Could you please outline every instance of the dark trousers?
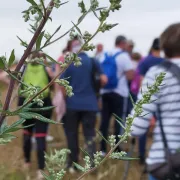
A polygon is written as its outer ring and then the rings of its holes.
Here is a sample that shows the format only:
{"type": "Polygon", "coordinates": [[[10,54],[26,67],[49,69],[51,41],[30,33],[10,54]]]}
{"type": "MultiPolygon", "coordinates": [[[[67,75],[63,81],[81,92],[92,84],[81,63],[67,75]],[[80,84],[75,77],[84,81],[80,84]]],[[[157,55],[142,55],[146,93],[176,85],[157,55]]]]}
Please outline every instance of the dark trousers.
{"type": "Polygon", "coordinates": [[[96,112],[88,111],[81,111],[71,110],[67,110],[65,117],[63,118],[64,128],[68,144],[68,148],[70,149],[71,153],[69,159],[68,166],[71,166],[73,162],[78,162],[79,151],[78,134],[79,124],[82,123],[83,131],[83,132],[85,139],[86,150],[89,154],[92,158],[93,157],[93,153],[96,151],[94,137],[95,139],[95,128],[96,116],[96,112]]]}
{"type": "MultiPolygon", "coordinates": [[[[43,170],[45,166],[45,159],[46,143],[46,138],[48,126],[48,123],[45,123],[41,121],[34,119],[30,119],[32,120],[26,120],[23,125],[23,126],[27,126],[32,125],[34,126],[26,127],[24,128],[23,141],[23,148],[25,161],[26,163],[30,163],[31,161],[31,157],[32,145],[31,141],[33,133],[35,134],[37,145],[37,151],[38,167],[43,170]]],[[[52,114],[52,110],[48,110],[48,111],[35,112],[37,113],[49,119],[50,119],[52,114]]],[[[51,99],[48,97],[43,100],[44,102],[44,107],[47,107],[52,105],[51,103],[51,99]]],[[[22,105],[25,99],[24,98],[20,98],[19,101],[19,105],[22,105]]],[[[31,108],[39,108],[39,106],[35,105],[31,108]]]]}
{"type": "MultiPolygon", "coordinates": [[[[108,133],[110,121],[113,114],[116,114],[118,117],[123,118],[124,114],[124,98],[116,93],[107,93],[102,96],[102,119],[101,123],[100,130],[102,134],[105,139],[108,139],[108,133]]],[[[117,121],[115,121],[114,128],[114,136],[115,134],[118,142],[118,138],[117,136],[121,134],[120,133],[121,128],[117,121]]],[[[101,150],[105,152],[106,152],[106,142],[103,140],[102,139],[101,146],[101,150]]]]}

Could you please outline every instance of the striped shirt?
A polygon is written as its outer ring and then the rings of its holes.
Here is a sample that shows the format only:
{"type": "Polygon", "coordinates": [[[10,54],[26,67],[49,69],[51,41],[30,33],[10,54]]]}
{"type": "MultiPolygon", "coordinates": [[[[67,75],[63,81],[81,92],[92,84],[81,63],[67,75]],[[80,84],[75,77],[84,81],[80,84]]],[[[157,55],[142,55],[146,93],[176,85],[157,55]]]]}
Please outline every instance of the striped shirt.
{"type": "MultiPolygon", "coordinates": [[[[147,90],[147,85],[153,84],[156,76],[162,72],[166,72],[165,78],[159,92],[152,97],[152,103],[143,105],[143,109],[144,113],[142,114],[148,114],[143,117],[139,117],[134,120],[132,128],[132,136],[140,136],[146,133],[149,127],[151,118],[157,113],[157,107],[161,108],[160,109],[163,127],[166,137],[168,144],[168,146],[172,153],[173,153],[180,149],[180,85],[176,77],[170,72],[166,71],[163,67],[155,66],[150,69],[147,73],[143,81],[142,86],[142,92],[147,90]]],[[[164,162],[165,160],[164,145],[162,139],[158,118],[157,119],[153,135],[153,142],[151,147],[149,153],[147,160],[147,164],[151,164],[164,162]]],[[[172,59],[171,61],[176,64],[180,67],[180,59],[172,59]]],[[[140,92],[137,99],[141,99],[142,96],[140,92]]]]}

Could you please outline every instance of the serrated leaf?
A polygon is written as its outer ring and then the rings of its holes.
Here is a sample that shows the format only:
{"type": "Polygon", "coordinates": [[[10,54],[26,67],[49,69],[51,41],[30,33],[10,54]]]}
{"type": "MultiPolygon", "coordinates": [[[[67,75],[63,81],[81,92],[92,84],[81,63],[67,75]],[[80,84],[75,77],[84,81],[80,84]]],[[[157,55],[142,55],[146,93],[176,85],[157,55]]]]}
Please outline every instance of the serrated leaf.
{"type": "Polygon", "coordinates": [[[10,56],[8,64],[9,67],[13,64],[15,60],[15,56],[14,49],[13,49],[10,56]]]}
{"type": "Polygon", "coordinates": [[[44,36],[45,31],[44,31],[42,32],[41,32],[36,42],[36,50],[39,50],[40,49],[42,40],[44,36]]]}
{"type": "Polygon", "coordinates": [[[3,58],[4,57],[0,57],[0,69],[4,69],[5,68],[5,64],[3,58]]]}
{"type": "Polygon", "coordinates": [[[85,168],[74,162],[73,161],[74,166],[79,170],[83,172],[85,172],[85,168]]]}
{"type": "Polygon", "coordinates": [[[82,35],[81,31],[77,25],[72,22],[74,26],[81,36],[82,36],[82,35]]]}
{"type": "Polygon", "coordinates": [[[31,119],[36,119],[46,123],[57,124],[58,124],[58,123],[43,116],[37,113],[29,112],[21,112],[23,113],[19,113],[19,115],[20,117],[28,120],[31,119]]]}
{"type": "Polygon", "coordinates": [[[35,6],[38,6],[34,0],[27,0],[27,3],[28,1],[31,5],[35,6]]]}

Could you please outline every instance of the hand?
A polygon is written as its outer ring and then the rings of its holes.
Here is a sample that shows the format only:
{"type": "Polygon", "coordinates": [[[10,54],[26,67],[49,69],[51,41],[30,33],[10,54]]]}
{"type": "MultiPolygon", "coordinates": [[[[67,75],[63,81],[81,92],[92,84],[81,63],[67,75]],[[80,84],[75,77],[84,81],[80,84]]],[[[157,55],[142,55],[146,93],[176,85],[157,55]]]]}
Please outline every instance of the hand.
{"type": "Polygon", "coordinates": [[[108,80],[108,77],[107,76],[103,74],[103,75],[100,76],[101,82],[102,87],[103,87],[107,84],[108,80]]]}

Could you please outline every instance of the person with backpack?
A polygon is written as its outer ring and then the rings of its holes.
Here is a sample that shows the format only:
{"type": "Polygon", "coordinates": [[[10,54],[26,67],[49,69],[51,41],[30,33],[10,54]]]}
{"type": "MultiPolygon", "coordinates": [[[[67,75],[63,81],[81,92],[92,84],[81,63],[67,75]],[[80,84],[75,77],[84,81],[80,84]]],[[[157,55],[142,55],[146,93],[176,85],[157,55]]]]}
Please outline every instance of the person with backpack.
{"type": "MultiPolygon", "coordinates": [[[[96,94],[96,87],[94,86],[96,83],[96,78],[94,78],[94,74],[100,74],[100,81],[102,84],[106,83],[104,76],[101,71],[100,67],[97,63],[97,61],[92,61],[90,57],[84,52],[80,52],[78,56],[81,58],[82,65],[76,68],[73,63],[69,67],[64,73],[61,78],[68,78],[68,80],[73,89],[74,96],[70,97],[65,96],[66,104],[66,113],[63,119],[64,130],[67,140],[68,148],[71,152],[68,162],[67,167],[70,173],[74,173],[76,170],[74,166],[73,167],[73,162],[78,163],[79,159],[79,144],[78,140],[79,132],[79,127],[80,123],[82,124],[84,139],[85,137],[85,142],[86,150],[93,159],[93,154],[96,150],[95,143],[95,134],[96,114],[98,110],[98,106],[96,94]],[[94,73],[94,69],[96,69],[95,71],[94,73]]],[[[70,52],[76,53],[80,50],[81,46],[81,41],[76,37],[71,43],[71,47],[70,52]]]]}
{"type": "MultiPolygon", "coordinates": [[[[150,87],[154,82],[157,76],[162,72],[166,72],[165,78],[159,92],[152,96],[151,103],[143,105],[143,114],[146,114],[146,116],[136,118],[133,122],[132,129],[132,136],[139,137],[146,133],[149,127],[151,118],[156,114],[156,121],[155,128],[153,132],[153,142],[150,149],[148,157],[146,160],[147,166],[147,170],[149,173],[149,180],[180,180],[180,140],[179,142],[180,136],[180,42],[180,22],[169,26],[162,34],[160,40],[160,47],[164,52],[167,60],[158,65],[151,68],[146,74],[144,78],[142,83],[142,87],[143,91],[147,91],[147,83],[150,87]]],[[[139,93],[138,99],[141,99],[142,95],[143,94],[139,93]]]]}
{"type": "MultiPolygon", "coordinates": [[[[100,130],[104,138],[107,139],[108,137],[108,132],[109,128],[110,120],[113,114],[115,114],[119,117],[123,119],[125,118],[127,106],[127,99],[129,95],[128,80],[132,80],[134,74],[133,67],[131,59],[129,55],[125,50],[127,45],[127,39],[123,36],[118,36],[116,39],[115,44],[115,48],[111,53],[107,53],[105,54],[105,58],[101,60],[101,66],[103,71],[106,75],[108,79],[108,81],[104,88],[102,90],[102,118],[101,123],[100,130]]],[[[115,131],[114,133],[116,137],[118,141],[118,135],[120,135],[120,128],[119,123],[115,121],[114,127],[115,131]]],[[[101,151],[105,153],[107,152],[106,146],[106,142],[102,139],[101,146],[101,151]]]]}
{"type": "MultiPolygon", "coordinates": [[[[29,120],[26,120],[23,125],[24,126],[23,137],[23,149],[25,161],[25,169],[28,171],[30,167],[31,163],[31,155],[32,147],[31,140],[33,136],[33,132],[36,139],[37,145],[37,156],[38,164],[37,179],[39,180],[43,179],[43,174],[42,176],[41,172],[45,167],[45,159],[46,143],[46,139],[48,127],[48,123],[33,119],[29,120]]],[[[23,71],[22,81],[26,84],[30,86],[34,86],[38,87],[42,90],[50,81],[50,77],[49,70],[48,70],[42,65],[35,62],[29,62],[23,71]]],[[[47,88],[43,93],[43,99],[42,99],[44,103],[43,106],[44,107],[52,106],[50,95],[51,88],[47,88]]],[[[50,119],[52,114],[52,110],[49,110],[45,111],[40,111],[35,113],[37,113],[49,119],[50,119]]],[[[21,106],[24,102],[28,96],[28,95],[29,94],[25,93],[20,94],[18,105],[21,106]]],[[[36,58],[43,58],[45,61],[45,56],[41,53],[37,52],[34,52],[30,58],[32,60],[36,58]]],[[[31,108],[39,108],[41,107],[37,104],[33,104],[31,108]]],[[[24,85],[21,85],[20,90],[24,90],[24,85]]]]}

